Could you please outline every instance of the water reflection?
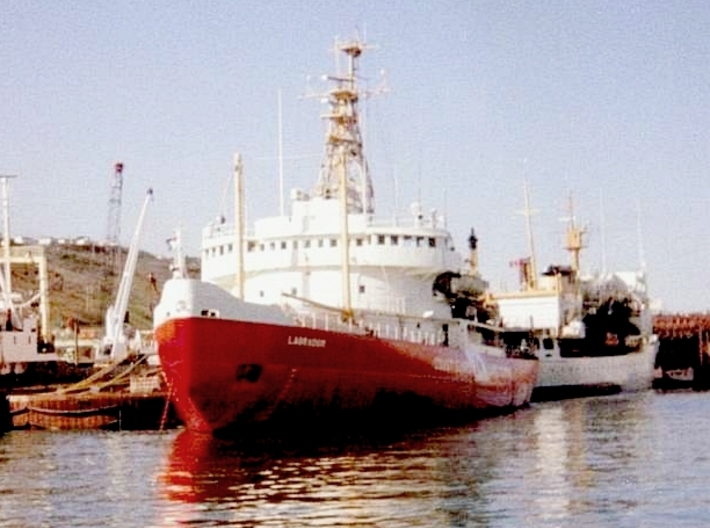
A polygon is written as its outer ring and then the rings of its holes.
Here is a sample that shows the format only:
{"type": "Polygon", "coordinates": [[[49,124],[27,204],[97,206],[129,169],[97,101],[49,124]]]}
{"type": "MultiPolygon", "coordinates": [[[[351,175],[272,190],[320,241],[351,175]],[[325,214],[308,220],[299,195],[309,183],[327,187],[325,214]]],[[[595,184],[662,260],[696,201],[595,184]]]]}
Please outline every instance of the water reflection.
{"type": "Polygon", "coordinates": [[[406,433],[396,438],[361,438],[347,442],[305,445],[273,442],[230,442],[184,432],[176,436],[161,479],[164,494],[172,504],[169,517],[184,522],[206,521],[259,526],[272,525],[296,526],[314,523],[329,525],[382,524],[389,526],[433,525],[458,526],[514,522],[560,527],[574,514],[588,508],[584,498],[599,485],[600,460],[606,460],[603,445],[610,438],[625,445],[614,449],[613,459],[629,460],[631,466],[637,455],[629,436],[630,429],[619,431],[619,421],[635,421],[623,402],[599,404],[590,399],[549,404],[462,426],[406,433]]]}
{"type": "Polygon", "coordinates": [[[456,428],[424,433],[407,433],[406,437],[384,443],[382,438],[360,438],[357,443],[308,447],[276,444],[248,446],[184,432],[176,437],[161,480],[166,497],[184,507],[169,509],[166,516],[173,519],[182,514],[181,522],[209,521],[258,526],[276,524],[287,526],[297,526],[316,522],[323,525],[342,525],[379,524],[386,520],[387,526],[454,525],[471,515],[467,505],[471,496],[483,495],[479,488],[491,475],[491,458],[480,456],[475,436],[467,429],[456,428]],[[200,505],[195,509],[185,509],[184,504],[200,505]]]}
{"type": "Polygon", "coordinates": [[[536,492],[535,497],[535,510],[542,521],[548,523],[553,520],[560,521],[568,515],[570,502],[569,487],[567,480],[570,451],[570,443],[568,438],[567,423],[564,419],[564,409],[560,406],[552,408],[543,409],[535,415],[532,432],[537,441],[535,471],[533,472],[536,492]]]}
{"type": "Polygon", "coordinates": [[[145,526],[149,527],[194,526],[503,526],[703,526],[708,524],[707,479],[710,469],[707,440],[710,435],[710,397],[705,393],[656,394],[648,393],[537,404],[513,414],[458,426],[375,436],[352,437],[326,442],[227,442],[179,431],[162,433],[50,432],[15,431],[0,437],[0,526],[145,526]]]}
{"type": "Polygon", "coordinates": [[[640,504],[639,499],[648,462],[652,457],[643,433],[651,427],[651,419],[644,410],[652,393],[605,398],[572,400],[545,405],[536,409],[532,430],[536,440],[534,482],[536,492],[534,507],[529,517],[548,526],[566,526],[570,519],[582,515],[603,518],[605,510],[622,512],[626,522],[634,516],[640,504]],[[609,488],[621,484],[628,488],[623,495],[609,494],[609,488]]]}
{"type": "Polygon", "coordinates": [[[160,462],[166,455],[164,437],[159,434],[92,431],[86,432],[62,431],[14,431],[0,438],[0,526],[71,526],[75,528],[103,526],[146,526],[154,515],[150,507],[154,486],[153,476],[158,472],[160,462]]]}

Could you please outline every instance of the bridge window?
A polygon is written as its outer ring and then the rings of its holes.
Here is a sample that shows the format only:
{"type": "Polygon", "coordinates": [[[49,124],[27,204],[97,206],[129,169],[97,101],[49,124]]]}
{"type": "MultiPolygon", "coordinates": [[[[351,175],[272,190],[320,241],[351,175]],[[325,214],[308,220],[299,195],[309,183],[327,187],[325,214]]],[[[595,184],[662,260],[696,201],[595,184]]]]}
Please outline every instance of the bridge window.
{"type": "Polygon", "coordinates": [[[396,235],[392,235],[391,238],[391,244],[395,246],[399,244],[399,237],[396,235]]]}
{"type": "Polygon", "coordinates": [[[310,248],[311,244],[311,241],[309,240],[305,240],[304,243],[304,248],[310,248]]]}
{"type": "Polygon", "coordinates": [[[337,245],[337,239],[333,238],[331,239],[330,240],[330,246],[332,247],[336,247],[337,245]]]}
{"type": "Polygon", "coordinates": [[[429,247],[434,248],[436,247],[436,239],[433,237],[429,237],[428,243],[429,241],[429,247]]]}
{"type": "Polygon", "coordinates": [[[380,245],[384,245],[385,243],[385,235],[377,235],[377,244],[380,245]]]}
{"type": "Polygon", "coordinates": [[[364,241],[363,238],[356,238],[355,240],[356,246],[362,246],[364,241]]]}
{"type": "Polygon", "coordinates": [[[285,241],[281,241],[280,246],[281,250],[286,249],[287,245],[287,242],[285,241]]]}

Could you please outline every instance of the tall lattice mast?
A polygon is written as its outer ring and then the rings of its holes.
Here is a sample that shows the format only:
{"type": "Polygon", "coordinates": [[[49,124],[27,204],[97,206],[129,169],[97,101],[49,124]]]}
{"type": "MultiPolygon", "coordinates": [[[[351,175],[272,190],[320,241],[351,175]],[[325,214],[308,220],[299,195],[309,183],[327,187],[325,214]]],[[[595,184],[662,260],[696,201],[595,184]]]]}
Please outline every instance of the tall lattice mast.
{"type": "Polygon", "coordinates": [[[328,120],[324,155],[317,184],[312,194],[328,199],[338,199],[342,173],[345,172],[347,211],[353,213],[374,213],[374,192],[363,150],[363,144],[359,124],[358,104],[361,94],[357,85],[358,59],[367,46],[357,39],[349,42],[336,42],[334,51],[343,53],[347,58],[347,71],[326,77],[335,84],[326,95],[330,110],[321,117],[328,120]]]}
{"type": "Polygon", "coordinates": [[[113,177],[111,183],[110,195],[108,205],[108,213],[106,243],[106,268],[107,274],[113,275],[117,275],[120,262],[119,256],[120,248],[119,242],[120,232],[121,202],[123,178],[123,162],[118,162],[115,164],[113,177]]]}

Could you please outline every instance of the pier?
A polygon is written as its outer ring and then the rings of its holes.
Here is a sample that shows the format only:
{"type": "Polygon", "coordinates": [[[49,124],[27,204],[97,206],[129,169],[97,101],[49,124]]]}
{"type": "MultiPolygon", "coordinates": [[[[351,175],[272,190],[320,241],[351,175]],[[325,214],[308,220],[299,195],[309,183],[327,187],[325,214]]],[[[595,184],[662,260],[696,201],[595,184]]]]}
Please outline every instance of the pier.
{"type": "Polygon", "coordinates": [[[12,429],[77,430],[102,429],[117,430],[156,430],[165,429],[174,423],[174,417],[166,403],[165,393],[139,393],[119,392],[102,394],[84,393],[80,394],[24,395],[12,395],[8,397],[9,411],[12,429]]]}
{"type": "Polygon", "coordinates": [[[76,429],[159,430],[177,426],[177,419],[169,398],[169,391],[165,385],[159,367],[144,364],[143,359],[134,359],[106,365],[91,376],[77,383],[39,392],[18,390],[0,396],[0,432],[15,429],[37,429],[60,430],[76,429]]]}
{"type": "Polygon", "coordinates": [[[696,390],[705,390],[710,389],[710,313],[697,313],[695,314],[663,314],[655,316],[653,322],[654,332],[660,340],[658,353],[656,361],[656,368],[659,374],[654,385],[658,388],[666,389],[684,387],[691,387],[696,390]]]}

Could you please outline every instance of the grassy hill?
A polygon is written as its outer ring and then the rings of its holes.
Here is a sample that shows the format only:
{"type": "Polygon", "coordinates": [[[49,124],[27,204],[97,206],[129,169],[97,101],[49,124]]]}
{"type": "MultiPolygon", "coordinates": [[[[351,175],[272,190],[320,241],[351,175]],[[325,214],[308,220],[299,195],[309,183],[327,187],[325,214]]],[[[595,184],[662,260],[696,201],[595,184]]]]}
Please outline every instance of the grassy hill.
{"type": "MultiPolygon", "coordinates": [[[[107,253],[103,247],[91,245],[53,245],[45,248],[49,280],[50,325],[53,329],[63,327],[72,318],[82,326],[103,326],[105,312],[108,305],[114,301],[128,251],[121,247],[116,259],[115,272],[111,274],[107,267],[107,253]]],[[[158,301],[161,287],[170,276],[170,259],[153,255],[146,252],[140,252],[129,300],[129,321],[136,329],[147,330],[152,327],[152,309],[158,301]]],[[[38,291],[38,267],[28,264],[12,264],[12,290],[26,293],[38,291]]],[[[199,260],[188,258],[188,269],[191,276],[199,276],[199,260]]]]}

